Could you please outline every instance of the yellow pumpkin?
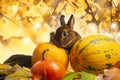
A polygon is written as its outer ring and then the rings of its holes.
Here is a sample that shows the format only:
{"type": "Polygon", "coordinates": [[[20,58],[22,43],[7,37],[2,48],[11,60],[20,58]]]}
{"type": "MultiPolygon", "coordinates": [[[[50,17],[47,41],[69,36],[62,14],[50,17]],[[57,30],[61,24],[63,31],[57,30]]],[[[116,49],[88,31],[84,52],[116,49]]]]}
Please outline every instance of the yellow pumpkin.
{"type": "Polygon", "coordinates": [[[70,62],[73,69],[73,70],[78,71],[83,71],[95,74],[100,74],[104,69],[112,67],[116,62],[120,61],[120,46],[116,41],[111,38],[107,36],[101,35],[92,35],[94,36],[89,36],[82,39],[78,40],[72,48],[70,52],[70,62]]]}
{"type": "Polygon", "coordinates": [[[63,48],[60,48],[50,43],[46,42],[42,43],[40,43],[35,49],[32,56],[32,65],[34,65],[37,61],[41,60],[43,51],[47,49],[50,50],[46,52],[45,56],[46,58],[50,58],[60,61],[67,69],[68,63],[68,56],[66,52],[63,48]]]}

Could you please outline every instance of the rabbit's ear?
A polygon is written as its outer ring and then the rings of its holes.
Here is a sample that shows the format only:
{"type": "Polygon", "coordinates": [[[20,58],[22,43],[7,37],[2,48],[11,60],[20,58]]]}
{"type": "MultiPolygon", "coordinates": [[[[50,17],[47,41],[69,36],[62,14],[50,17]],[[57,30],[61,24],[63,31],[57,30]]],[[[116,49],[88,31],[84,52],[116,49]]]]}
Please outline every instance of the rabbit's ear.
{"type": "Polygon", "coordinates": [[[62,25],[66,24],[64,18],[66,17],[63,15],[61,15],[60,20],[61,25],[62,25]]]}
{"type": "Polygon", "coordinates": [[[75,22],[73,14],[70,16],[70,18],[67,24],[72,30],[75,22]]]}

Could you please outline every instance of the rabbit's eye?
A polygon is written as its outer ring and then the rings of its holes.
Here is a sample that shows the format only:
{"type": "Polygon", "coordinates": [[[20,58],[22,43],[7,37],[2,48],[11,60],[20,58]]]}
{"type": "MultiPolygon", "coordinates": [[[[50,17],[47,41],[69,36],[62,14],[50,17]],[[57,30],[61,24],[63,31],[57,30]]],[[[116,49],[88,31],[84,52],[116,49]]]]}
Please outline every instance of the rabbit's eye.
{"type": "Polygon", "coordinates": [[[62,34],[63,37],[66,37],[68,34],[68,32],[64,31],[62,34]]]}

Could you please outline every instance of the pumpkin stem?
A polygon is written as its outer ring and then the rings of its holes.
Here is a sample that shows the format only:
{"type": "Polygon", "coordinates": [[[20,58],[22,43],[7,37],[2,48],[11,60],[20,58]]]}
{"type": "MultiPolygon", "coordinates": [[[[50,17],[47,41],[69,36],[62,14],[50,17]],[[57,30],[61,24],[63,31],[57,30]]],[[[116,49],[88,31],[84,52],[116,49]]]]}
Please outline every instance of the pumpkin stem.
{"type": "Polygon", "coordinates": [[[49,49],[47,49],[43,51],[42,55],[42,59],[40,60],[44,60],[45,58],[45,54],[48,50],[49,52],[49,49]]]}

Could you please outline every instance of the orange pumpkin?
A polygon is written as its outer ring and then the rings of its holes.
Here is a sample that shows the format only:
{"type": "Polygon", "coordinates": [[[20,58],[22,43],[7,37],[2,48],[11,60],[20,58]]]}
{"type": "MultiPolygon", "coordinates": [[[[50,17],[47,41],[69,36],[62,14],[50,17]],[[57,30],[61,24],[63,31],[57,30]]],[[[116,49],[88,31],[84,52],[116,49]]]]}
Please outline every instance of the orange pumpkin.
{"type": "Polygon", "coordinates": [[[68,56],[66,52],[63,48],[60,48],[50,43],[46,42],[42,43],[40,43],[35,49],[32,56],[32,65],[34,65],[37,61],[41,60],[42,56],[42,52],[47,49],[49,49],[49,51],[47,51],[45,55],[47,57],[45,58],[50,58],[55,59],[59,61],[67,68],[68,64],[68,56]]]}
{"type": "Polygon", "coordinates": [[[43,55],[45,55],[47,51],[50,51],[48,49],[42,53],[42,59],[34,64],[31,69],[31,71],[33,75],[32,76],[32,80],[61,80],[63,78],[65,71],[66,71],[64,66],[59,62],[61,61],[51,59],[49,58],[45,58],[47,57],[43,55]]]}

